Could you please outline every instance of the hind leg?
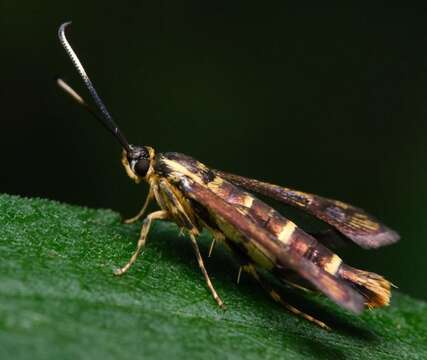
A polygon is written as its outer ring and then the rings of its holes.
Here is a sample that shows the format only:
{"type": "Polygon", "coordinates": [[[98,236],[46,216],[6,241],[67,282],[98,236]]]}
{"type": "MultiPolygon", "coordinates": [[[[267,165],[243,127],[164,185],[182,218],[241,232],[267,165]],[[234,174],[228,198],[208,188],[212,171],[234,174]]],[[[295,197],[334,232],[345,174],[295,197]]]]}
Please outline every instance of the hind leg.
{"type": "Polygon", "coordinates": [[[329,330],[331,329],[324,323],[305,313],[293,306],[284,301],[280,294],[266,281],[263,279],[257,270],[255,265],[246,255],[246,254],[239,250],[239,248],[234,245],[234,243],[225,238],[224,244],[228,251],[230,251],[238,262],[240,266],[239,267],[237,278],[237,283],[239,283],[242,271],[246,272],[254,278],[259,284],[270,296],[274,301],[278,303],[292,313],[301,317],[309,321],[314,323],[320,327],[329,330]]]}
{"type": "Polygon", "coordinates": [[[248,264],[243,266],[242,266],[244,271],[251,275],[261,286],[271,297],[271,298],[292,313],[301,317],[309,321],[314,323],[320,327],[325,329],[330,330],[330,329],[326,324],[319,320],[305,313],[293,306],[285,302],[279,293],[269,284],[263,279],[258,272],[253,264],[248,264]]]}

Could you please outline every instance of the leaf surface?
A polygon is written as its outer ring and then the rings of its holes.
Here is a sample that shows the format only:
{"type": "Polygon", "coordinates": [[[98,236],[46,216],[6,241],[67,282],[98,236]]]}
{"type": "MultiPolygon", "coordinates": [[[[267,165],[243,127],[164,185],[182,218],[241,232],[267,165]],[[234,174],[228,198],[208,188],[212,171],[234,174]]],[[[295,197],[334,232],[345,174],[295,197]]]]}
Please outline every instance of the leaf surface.
{"type": "MultiPolygon", "coordinates": [[[[343,311],[318,294],[304,295],[282,288],[282,292],[288,301],[328,323],[334,331],[328,332],[290,314],[277,305],[250,279],[243,276],[240,285],[236,284],[237,269],[231,258],[219,247],[215,248],[213,255],[205,260],[214,284],[229,308],[225,311],[219,309],[207,290],[188,241],[173,224],[160,222],[153,226],[146,249],[128,273],[122,277],[113,276],[113,270],[127,261],[134,249],[141,224],[123,225],[118,214],[112,211],[88,209],[41,199],[25,199],[14,196],[0,195],[0,359],[7,359],[238,359],[427,359],[427,304],[395,291],[390,308],[366,312],[357,317],[343,311]]],[[[206,233],[201,238],[202,253],[206,256],[210,238],[206,233]]]]}

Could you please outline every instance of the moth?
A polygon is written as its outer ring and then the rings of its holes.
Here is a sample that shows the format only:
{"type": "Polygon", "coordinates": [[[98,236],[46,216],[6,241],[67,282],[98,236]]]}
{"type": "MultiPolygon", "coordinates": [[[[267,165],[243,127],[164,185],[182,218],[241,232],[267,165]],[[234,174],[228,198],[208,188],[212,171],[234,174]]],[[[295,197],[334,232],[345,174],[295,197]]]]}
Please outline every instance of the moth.
{"type": "Polygon", "coordinates": [[[113,135],[122,147],[122,163],[128,176],[137,184],[144,180],[149,186],[148,196],[140,212],[125,223],[132,223],[144,217],[148,204],[155,199],[160,209],[145,216],[135,251],[126,265],[116,271],[117,276],[126,273],[135,262],[144,246],[153,220],[173,221],[189,235],[200,269],[204,276],[208,289],[219,306],[224,308],[224,303],[214,287],[207,272],[196,239],[203,229],[207,229],[212,235],[213,240],[210,253],[215,242],[220,242],[229,250],[239,263],[239,278],[242,271],[250,275],[279,303],[291,312],[327,329],[327,325],[287,303],[266,279],[262,272],[268,271],[285,284],[301,288],[301,281],[313,289],[321,292],[342,307],[355,313],[360,313],[363,309],[381,307],[389,304],[391,295],[391,283],[380,275],[349,266],[340,257],[327,247],[335,232],[364,248],[377,248],[398,241],[399,235],[362,210],[342,202],[212,169],[192,157],[175,152],[157,153],[152,147],[131,145],[118,127],[99,96],[80,61],[66,38],[65,31],[70,22],[61,25],[58,31],[59,39],[85,84],[96,106],[96,111],[63,80],[58,79],[57,83],[69,96],[95,116],[113,135]],[[307,233],[272,207],[253,195],[260,194],[300,209],[330,225],[333,230],[321,236],[307,233]]]}

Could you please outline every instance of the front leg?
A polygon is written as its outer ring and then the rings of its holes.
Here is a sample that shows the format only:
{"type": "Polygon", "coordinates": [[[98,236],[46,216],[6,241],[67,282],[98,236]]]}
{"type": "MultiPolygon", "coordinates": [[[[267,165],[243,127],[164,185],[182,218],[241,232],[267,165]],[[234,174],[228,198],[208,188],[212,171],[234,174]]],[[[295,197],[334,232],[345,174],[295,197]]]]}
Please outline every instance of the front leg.
{"type": "Polygon", "coordinates": [[[131,218],[129,218],[122,221],[126,224],[131,224],[139,220],[144,214],[151,200],[153,199],[154,195],[151,186],[150,189],[144,204],[142,208],[138,213],[138,214],[131,218]]]}
{"type": "Polygon", "coordinates": [[[141,227],[140,237],[138,241],[136,250],[126,265],[119,269],[115,270],[115,275],[121,275],[128,271],[129,269],[136,260],[145,244],[147,236],[151,226],[153,220],[164,220],[169,218],[168,212],[163,210],[159,210],[150,214],[144,219],[142,229],[141,227]]]}

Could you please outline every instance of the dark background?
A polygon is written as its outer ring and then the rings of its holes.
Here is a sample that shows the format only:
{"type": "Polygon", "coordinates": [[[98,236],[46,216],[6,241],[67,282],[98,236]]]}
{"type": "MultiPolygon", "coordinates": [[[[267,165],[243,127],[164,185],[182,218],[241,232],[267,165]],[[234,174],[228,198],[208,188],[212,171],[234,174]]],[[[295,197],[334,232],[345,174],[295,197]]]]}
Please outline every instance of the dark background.
{"type": "Polygon", "coordinates": [[[56,33],[61,21],[74,20],[67,33],[102,97],[131,142],[153,146],[159,151],[178,151],[191,155],[213,167],[346,201],[369,210],[403,235],[400,244],[375,251],[364,251],[351,247],[343,252],[351,264],[385,274],[406,293],[427,299],[424,261],[427,248],[426,207],[427,55],[427,13],[421,9],[305,8],[242,2],[121,1],[113,4],[77,1],[18,2],[2,0],[0,10],[1,32],[1,167],[0,192],[41,197],[92,207],[109,207],[128,216],[135,214],[143,202],[146,186],[136,186],[128,179],[120,165],[120,149],[110,135],[55,87],[54,79],[59,73],[87,98],[87,92],[58,42],[56,33]]]}

